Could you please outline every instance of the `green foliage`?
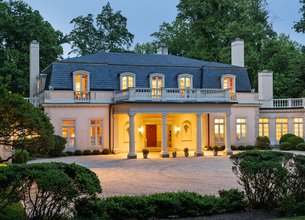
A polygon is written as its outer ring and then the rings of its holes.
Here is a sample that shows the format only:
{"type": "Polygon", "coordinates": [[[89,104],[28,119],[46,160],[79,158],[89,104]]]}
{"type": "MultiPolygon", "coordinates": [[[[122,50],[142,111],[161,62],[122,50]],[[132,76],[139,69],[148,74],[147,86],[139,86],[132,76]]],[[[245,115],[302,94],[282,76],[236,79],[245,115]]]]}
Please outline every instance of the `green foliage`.
{"type": "Polygon", "coordinates": [[[21,201],[23,202],[25,210],[29,211],[28,215],[35,219],[57,219],[60,217],[67,217],[70,213],[76,199],[80,198],[89,198],[102,191],[100,185],[98,178],[95,173],[84,167],[75,164],[53,163],[42,163],[38,164],[14,165],[5,167],[0,170],[0,210],[8,205],[21,201]]]}
{"type": "Polygon", "coordinates": [[[246,147],[245,145],[245,150],[252,150],[256,149],[256,147],[252,145],[247,145],[246,147]]]}
{"type": "Polygon", "coordinates": [[[264,137],[259,136],[258,138],[257,136],[256,143],[256,147],[258,147],[260,149],[270,149],[270,141],[268,137],[266,136],[262,136],[264,137]]]}
{"type": "Polygon", "coordinates": [[[291,137],[287,139],[287,142],[290,143],[293,148],[294,150],[299,143],[304,143],[304,140],[302,138],[295,136],[296,137],[291,137]]]}
{"type": "Polygon", "coordinates": [[[121,15],[121,11],[114,12],[109,3],[107,3],[102,9],[101,13],[97,15],[95,23],[92,13],[85,16],[81,16],[74,18],[71,22],[74,26],[73,30],[69,33],[68,39],[73,47],[71,52],[76,53],[79,55],[83,55],[90,54],[102,51],[123,51],[127,48],[130,47],[133,41],[134,35],[129,32],[127,28],[127,18],[121,15]]]}
{"type": "Polygon", "coordinates": [[[298,32],[300,32],[305,33],[305,0],[299,0],[302,5],[302,6],[299,12],[300,12],[301,16],[302,16],[300,20],[300,22],[299,20],[296,24],[295,22],[294,29],[298,32]]]}
{"type": "Polygon", "coordinates": [[[290,143],[286,142],[282,142],[279,147],[280,150],[284,150],[288,151],[289,150],[293,150],[293,147],[290,143]]]}
{"type": "Polygon", "coordinates": [[[29,43],[34,40],[38,40],[40,43],[40,64],[42,69],[46,67],[60,56],[63,51],[61,45],[64,41],[62,33],[53,29],[50,23],[49,23],[43,19],[38,10],[33,10],[28,4],[19,0],[15,1],[9,0],[11,1],[0,1],[0,15],[1,19],[0,24],[0,28],[1,32],[0,37],[0,41],[3,42],[0,47],[0,80],[2,77],[2,83],[7,85],[10,91],[21,94],[27,97],[29,89],[29,43]]]}
{"type": "Polygon", "coordinates": [[[217,145],[214,145],[212,149],[214,150],[212,151],[219,151],[220,149],[221,148],[217,145]]]}
{"type": "Polygon", "coordinates": [[[149,149],[145,148],[143,150],[142,148],[142,153],[145,154],[149,154],[149,149]]]}
{"type": "Polygon", "coordinates": [[[74,152],[70,151],[68,151],[66,152],[68,156],[73,156],[74,154],[74,152]]]}
{"type": "Polygon", "coordinates": [[[142,43],[144,44],[137,43],[134,48],[134,52],[140,54],[155,54],[157,50],[157,48],[158,46],[156,42],[151,42],[146,43],[142,43]]]}
{"type": "Polygon", "coordinates": [[[63,151],[65,148],[66,143],[67,143],[65,138],[62,137],[57,135],[54,135],[54,145],[52,149],[51,148],[49,154],[53,157],[57,157],[61,156],[63,151]]]}
{"type": "Polygon", "coordinates": [[[104,148],[106,149],[103,149],[101,153],[102,155],[106,155],[110,154],[110,150],[108,148],[104,148]]]}
{"type": "Polygon", "coordinates": [[[74,154],[75,156],[79,156],[83,155],[83,152],[80,150],[75,150],[74,154]]]}
{"type": "Polygon", "coordinates": [[[190,150],[186,147],[185,149],[184,147],[184,153],[188,153],[189,151],[190,150]]]}
{"type": "Polygon", "coordinates": [[[289,134],[286,134],[282,136],[281,137],[279,141],[280,144],[284,142],[287,142],[288,138],[292,137],[296,137],[296,135],[288,133],[289,134]]]}
{"type": "Polygon", "coordinates": [[[235,145],[231,145],[231,148],[233,151],[238,149],[237,148],[235,145]]]}
{"type": "Polygon", "coordinates": [[[100,150],[93,150],[92,153],[92,155],[100,155],[101,154],[100,150]]]}
{"type": "Polygon", "coordinates": [[[220,207],[223,209],[227,212],[241,211],[246,209],[247,205],[248,205],[245,197],[244,193],[240,191],[237,189],[232,189],[228,190],[220,190],[219,192],[220,200],[221,198],[220,207]]]}
{"type": "Polygon", "coordinates": [[[305,151],[305,143],[300,143],[296,145],[296,150],[305,151]]]}
{"type": "Polygon", "coordinates": [[[91,155],[91,150],[84,150],[83,153],[83,155],[91,155]]]}
{"type": "Polygon", "coordinates": [[[305,202],[303,201],[298,201],[292,196],[284,196],[286,197],[280,198],[280,199],[275,210],[278,215],[281,216],[289,216],[304,215],[305,213],[305,202]]]}
{"type": "Polygon", "coordinates": [[[245,150],[247,148],[243,145],[239,145],[241,146],[237,146],[237,150],[245,150]]]}
{"type": "Polygon", "coordinates": [[[19,203],[14,203],[9,205],[4,208],[0,209],[0,219],[5,220],[26,220],[27,218],[25,211],[23,209],[22,205],[19,203]]]}
{"type": "Polygon", "coordinates": [[[13,154],[12,162],[15,163],[27,163],[27,162],[29,158],[29,154],[26,150],[20,149],[18,151],[17,149],[14,155],[13,154]]]}

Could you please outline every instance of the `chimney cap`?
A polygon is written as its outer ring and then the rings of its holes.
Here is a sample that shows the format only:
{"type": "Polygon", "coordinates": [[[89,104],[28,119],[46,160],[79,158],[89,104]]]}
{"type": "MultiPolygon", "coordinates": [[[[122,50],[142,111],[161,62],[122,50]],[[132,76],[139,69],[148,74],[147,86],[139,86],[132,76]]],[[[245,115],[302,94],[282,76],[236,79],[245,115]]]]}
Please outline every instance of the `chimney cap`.
{"type": "Polygon", "coordinates": [[[240,41],[244,42],[244,39],[238,38],[235,39],[231,41],[232,43],[235,42],[240,41]]]}
{"type": "Polygon", "coordinates": [[[34,40],[30,43],[33,44],[38,44],[40,43],[36,40],[34,40]]]}

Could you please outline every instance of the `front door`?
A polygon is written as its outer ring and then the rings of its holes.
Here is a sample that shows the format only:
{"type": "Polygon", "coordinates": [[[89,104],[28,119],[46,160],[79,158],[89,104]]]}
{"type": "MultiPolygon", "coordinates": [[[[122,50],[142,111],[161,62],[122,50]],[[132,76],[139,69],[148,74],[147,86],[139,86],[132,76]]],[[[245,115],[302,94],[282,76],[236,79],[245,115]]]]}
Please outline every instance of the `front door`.
{"type": "Polygon", "coordinates": [[[157,126],[155,125],[146,125],[146,133],[147,147],[156,147],[157,145],[157,126]]]}

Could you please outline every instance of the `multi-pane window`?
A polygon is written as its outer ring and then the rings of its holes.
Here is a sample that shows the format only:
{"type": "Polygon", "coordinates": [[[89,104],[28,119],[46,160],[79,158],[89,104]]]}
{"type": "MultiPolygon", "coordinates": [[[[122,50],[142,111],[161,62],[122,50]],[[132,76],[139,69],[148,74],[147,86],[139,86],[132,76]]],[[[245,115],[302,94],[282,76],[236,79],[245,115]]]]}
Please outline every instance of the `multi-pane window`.
{"type": "Polygon", "coordinates": [[[134,88],[134,76],[128,75],[124,75],[126,76],[122,76],[122,84],[121,89],[124,90],[130,88],[134,88]]]}
{"type": "Polygon", "coordinates": [[[69,147],[74,147],[75,145],[75,121],[73,120],[63,120],[62,123],[62,137],[64,137],[65,138],[67,142],[66,146],[69,147]]]}
{"type": "Polygon", "coordinates": [[[101,146],[102,144],[102,120],[91,120],[90,123],[90,136],[91,146],[101,146]]]}
{"type": "Polygon", "coordinates": [[[303,118],[293,118],[294,134],[299,137],[303,138],[303,118]]]}
{"type": "Polygon", "coordinates": [[[224,89],[229,89],[231,93],[234,92],[234,88],[233,81],[235,79],[231,78],[227,77],[228,78],[224,78],[223,85],[224,89]]]}
{"type": "Polygon", "coordinates": [[[237,141],[241,141],[242,142],[246,141],[246,119],[244,118],[237,118],[236,121],[236,129],[237,141]]]}
{"type": "Polygon", "coordinates": [[[218,118],[214,119],[214,132],[215,144],[219,144],[224,142],[224,120],[225,119],[221,118],[216,119],[218,118]]]}
{"type": "Polygon", "coordinates": [[[278,142],[283,135],[288,133],[288,119],[286,118],[276,118],[276,139],[278,142]]]}
{"type": "Polygon", "coordinates": [[[269,137],[269,119],[267,118],[259,118],[259,136],[262,136],[260,137],[264,136],[269,137]]]}
{"type": "Polygon", "coordinates": [[[163,76],[153,76],[151,79],[152,96],[154,98],[160,98],[161,96],[161,94],[162,90],[161,90],[163,86],[163,76]]]}
{"type": "Polygon", "coordinates": [[[88,79],[89,75],[85,74],[75,74],[75,98],[78,99],[88,99],[89,95],[89,88],[88,79]]]}
{"type": "Polygon", "coordinates": [[[192,88],[192,78],[189,76],[187,76],[183,75],[179,77],[179,86],[181,90],[180,91],[182,97],[186,96],[188,92],[187,90],[192,88]]]}

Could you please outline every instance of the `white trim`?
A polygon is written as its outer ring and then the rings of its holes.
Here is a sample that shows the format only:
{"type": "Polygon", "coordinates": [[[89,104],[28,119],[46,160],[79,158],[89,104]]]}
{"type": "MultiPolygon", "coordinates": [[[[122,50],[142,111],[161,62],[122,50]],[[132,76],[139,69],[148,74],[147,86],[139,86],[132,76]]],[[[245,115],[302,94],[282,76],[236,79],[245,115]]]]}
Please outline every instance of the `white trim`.
{"type": "MultiPolygon", "coordinates": [[[[64,117],[66,118],[60,118],[60,124],[59,129],[60,127],[60,132],[59,136],[63,137],[62,135],[63,129],[63,127],[74,127],[74,146],[66,145],[64,150],[66,151],[71,150],[75,150],[77,147],[77,122],[76,118],[68,118],[64,117]],[[63,121],[74,121],[74,126],[63,126],[63,121]]],[[[69,132],[70,134],[70,131],[69,132]]],[[[68,145],[68,142],[67,143],[68,145]]]]}
{"type": "MultiPolygon", "coordinates": [[[[90,148],[102,148],[104,145],[104,119],[102,118],[89,118],[88,121],[88,139],[89,141],[88,146],[90,146],[90,148]],[[101,145],[95,144],[97,145],[92,145],[91,142],[91,121],[93,120],[97,120],[101,121],[102,133],[101,145]]],[[[97,126],[92,126],[95,127],[99,127],[97,126]]]]}
{"type": "Polygon", "coordinates": [[[87,90],[85,91],[90,91],[90,72],[83,70],[76,70],[78,71],[74,71],[73,74],[73,90],[76,91],[75,84],[76,83],[75,80],[75,76],[78,75],[86,75],[87,83],[87,90]]]}
{"type": "Polygon", "coordinates": [[[180,82],[181,78],[190,78],[191,83],[190,84],[190,89],[193,89],[193,75],[184,73],[183,74],[179,74],[177,81],[178,85],[178,88],[182,89],[181,88],[180,82]]]}
{"type": "MultiPolygon", "coordinates": [[[[236,116],[235,119],[235,130],[236,138],[235,136],[236,145],[243,145],[248,143],[248,117],[246,116],[247,117],[242,117],[236,116]],[[238,124],[241,125],[245,124],[243,125],[247,126],[245,128],[245,139],[239,140],[237,138],[237,126],[238,124]],[[237,122],[238,119],[245,119],[245,123],[238,123],[237,122]]],[[[242,136],[242,133],[241,134],[242,136]]]]}
{"type": "MultiPolygon", "coordinates": [[[[149,75],[150,88],[152,88],[152,78],[155,77],[162,78],[162,88],[166,87],[165,86],[165,75],[161,73],[153,73],[149,75]]],[[[160,89],[159,87],[158,89],[160,89]]]]}
{"type": "MultiPolygon", "coordinates": [[[[124,73],[120,73],[120,88],[122,91],[122,85],[123,87],[122,82],[122,78],[125,76],[132,76],[133,78],[133,84],[134,86],[132,87],[136,88],[136,74],[135,74],[131,72],[122,72],[124,73]]],[[[127,86],[128,88],[128,85],[127,86]]]]}
{"type": "Polygon", "coordinates": [[[230,74],[223,74],[225,75],[221,75],[221,88],[224,89],[224,79],[227,78],[232,78],[233,80],[233,92],[236,92],[236,75],[230,74]]]}

